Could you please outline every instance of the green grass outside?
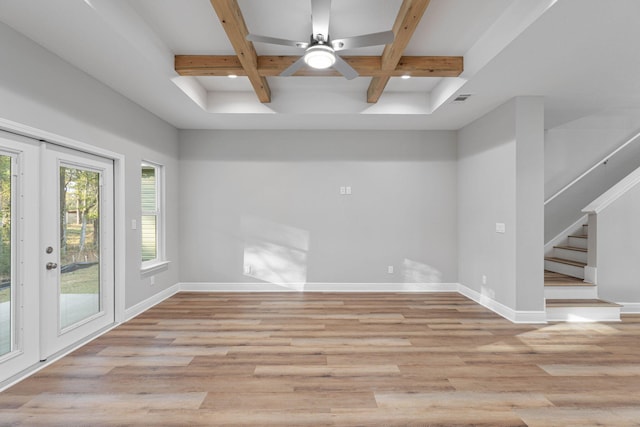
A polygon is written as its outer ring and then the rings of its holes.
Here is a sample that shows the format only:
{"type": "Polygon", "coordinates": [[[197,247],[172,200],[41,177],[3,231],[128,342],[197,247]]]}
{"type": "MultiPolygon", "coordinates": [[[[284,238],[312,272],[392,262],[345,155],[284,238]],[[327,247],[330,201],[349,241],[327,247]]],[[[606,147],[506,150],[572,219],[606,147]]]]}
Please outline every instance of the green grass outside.
{"type": "MultiPolygon", "coordinates": [[[[99,292],[99,265],[96,264],[90,267],[63,274],[62,277],[61,289],[63,294],[95,294],[99,292]]],[[[10,291],[9,287],[4,289],[0,290],[0,303],[9,301],[10,297],[10,291]]]]}

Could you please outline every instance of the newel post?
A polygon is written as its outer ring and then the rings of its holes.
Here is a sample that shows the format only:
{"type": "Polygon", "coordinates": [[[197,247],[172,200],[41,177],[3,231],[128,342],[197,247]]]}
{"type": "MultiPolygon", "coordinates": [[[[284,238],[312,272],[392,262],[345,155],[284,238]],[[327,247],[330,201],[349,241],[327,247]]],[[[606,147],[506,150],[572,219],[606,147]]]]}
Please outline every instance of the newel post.
{"type": "Polygon", "coordinates": [[[590,212],[588,215],[587,250],[588,248],[587,257],[587,266],[585,266],[585,275],[584,282],[597,284],[597,219],[598,217],[596,212],[590,212]]]}

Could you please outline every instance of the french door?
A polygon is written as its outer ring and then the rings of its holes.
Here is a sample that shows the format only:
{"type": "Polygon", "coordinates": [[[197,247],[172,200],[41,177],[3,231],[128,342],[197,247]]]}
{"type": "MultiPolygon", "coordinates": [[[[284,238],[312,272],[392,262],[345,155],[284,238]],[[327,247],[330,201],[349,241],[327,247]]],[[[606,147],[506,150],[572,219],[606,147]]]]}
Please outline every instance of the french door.
{"type": "Polygon", "coordinates": [[[114,218],[113,161],[0,131],[0,384],[54,354],[114,324],[114,218]]]}
{"type": "Polygon", "coordinates": [[[39,260],[37,254],[39,242],[39,142],[0,131],[0,382],[5,380],[38,362],[39,353],[39,260]]]}
{"type": "Polygon", "coordinates": [[[114,323],[114,270],[113,161],[53,145],[47,144],[42,148],[41,187],[41,278],[40,283],[41,305],[40,358],[44,359],[114,323]]]}

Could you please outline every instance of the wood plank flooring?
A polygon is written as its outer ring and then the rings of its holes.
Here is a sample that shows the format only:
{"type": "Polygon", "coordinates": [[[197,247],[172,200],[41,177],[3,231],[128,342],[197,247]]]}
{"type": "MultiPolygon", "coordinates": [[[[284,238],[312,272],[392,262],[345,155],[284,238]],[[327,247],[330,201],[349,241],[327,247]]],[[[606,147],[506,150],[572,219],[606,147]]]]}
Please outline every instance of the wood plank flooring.
{"type": "Polygon", "coordinates": [[[639,426],[640,418],[640,316],[624,316],[621,323],[514,325],[456,293],[398,294],[281,293],[277,294],[180,293],[0,394],[0,426],[98,425],[177,426],[478,426],[639,426]]]}

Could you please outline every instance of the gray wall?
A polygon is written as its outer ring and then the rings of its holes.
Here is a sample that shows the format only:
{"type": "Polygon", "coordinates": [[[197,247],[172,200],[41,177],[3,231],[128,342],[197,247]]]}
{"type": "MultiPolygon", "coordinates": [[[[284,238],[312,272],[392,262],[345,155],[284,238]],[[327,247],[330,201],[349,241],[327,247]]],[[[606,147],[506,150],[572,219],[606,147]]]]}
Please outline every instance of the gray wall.
{"type": "Polygon", "coordinates": [[[284,131],[180,131],[181,280],[187,282],[253,283],[273,283],[287,286],[302,283],[441,283],[457,281],[456,216],[456,132],[284,131]],[[340,186],[352,186],[352,195],[339,195],[340,186]],[[395,266],[393,275],[386,272],[389,265],[395,266]]]}
{"type": "Polygon", "coordinates": [[[155,286],[151,286],[149,278],[140,278],[140,245],[139,230],[126,230],[126,306],[129,307],[178,282],[178,267],[177,242],[178,216],[177,195],[178,191],[177,130],[158,118],[16,32],[0,22],[0,53],[3,59],[0,69],[0,117],[6,119],[122,154],[126,156],[125,175],[126,184],[125,207],[127,224],[140,216],[140,160],[145,159],[166,165],[167,226],[168,258],[173,262],[166,270],[157,274],[155,286]]]}
{"type": "Polygon", "coordinates": [[[640,185],[636,185],[597,215],[597,280],[599,296],[606,300],[627,303],[640,303],[640,266],[638,255],[640,251],[640,199],[640,185]]]}
{"type": "MultiPolygon", "coordinates": [[[[545,206],[545,243],[550,241],[577,221],[583,216],[582,209],[634,170],[640,166],[640,140],[637,140],[620,151],[606,163],[602,163],[587,175],[545,206]]],[[[601,144],[606,148],[592,146],[586,143],[582,148],[573,143],[575,137],[584,134],[577,131],[577,135],[565,133],[566,140],[562,141],[557,138],[554,144],[547,143],[544,148],[551,153],[545,152],[545,162],[550,162],[554,154],[559,154],[553,161],[554,167],[546,167],[546,172],[557,178],[562,177],[566,178],[563,186],[568,184],[595,164],[629,139],[630,135],[620,136],[621,132],[615,133],[592,130],[593,134],[585,141],[590,142],[598,135],[602,136],[617,137],[616,144],[611,145],[610,141],[603,139],[601,144]],[[573,154],[560,155],[560,148],[569,149],[573,154]],[[564,164],[565,173],[552,173],[557,169],[563,169],[564,164]],[[576,164],[580,165],[584,168],[576,171],[576,164]],[[570,171],[576,173],[576,176],[570,175],[570,171]]],[[[548,182],[545,191],[549,197],[553,194],[548,191],[552,183],[548,182]]],[[[547,180],[552,179],[547,176],[547,180]]]]}
{"type": "Polygon", "coordinates": [[[543,130],[543,106],[541,97],[521,97],[510,101],[458,131],[458,260],[459,282],[465,286],[514,310],[531,311],[543,310],[543,214],[542,210],[544,185],[543,130]],[[506,233],[496,233],[496,223],[505,223],[506,233]],[[484,275],[487,283],[481,283],[484,275]]]}

